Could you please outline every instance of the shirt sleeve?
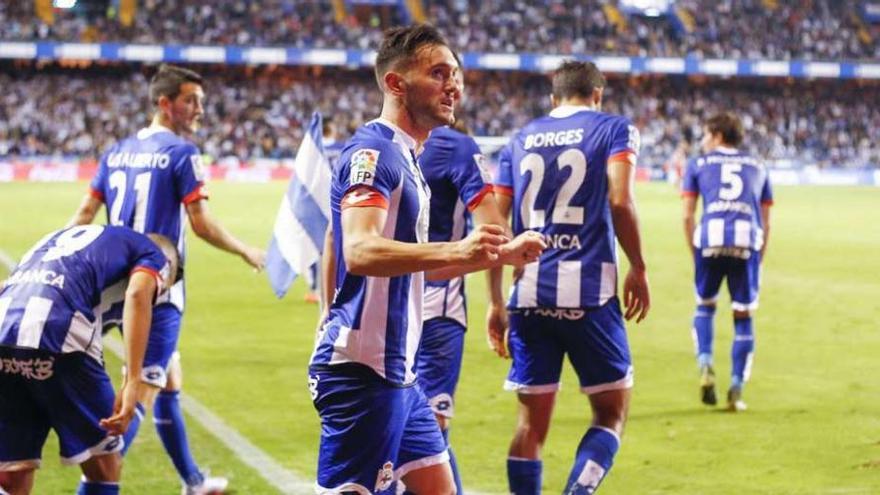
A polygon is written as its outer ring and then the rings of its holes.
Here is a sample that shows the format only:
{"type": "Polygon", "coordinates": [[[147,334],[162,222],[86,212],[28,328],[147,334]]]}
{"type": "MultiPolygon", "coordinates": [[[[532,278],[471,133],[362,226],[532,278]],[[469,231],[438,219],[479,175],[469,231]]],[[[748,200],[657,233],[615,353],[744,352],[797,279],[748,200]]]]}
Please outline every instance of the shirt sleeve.
{"type": "Polygon", "coordinates": [[[461,199],[470,212],[477,207],[485,196],[492,191],[491,175],[486,164],[485,159],[473,138],[468,137],[459,142],[459,145],[456,149],[455,158],[449,168],[449,176],[461,199]]]}
{"type": "Polygon", "coordinates": [[[349,207],[365,207],[369,206],[387,208],[392,192],[400,183],[400,170],[397,161],[405,159],[396,150],[384,143],[374,141],[365,143],[352,151],[349,159],[339,165],[337,173],[342,184],[343,193],[340,202],[340,209],[345,209],[349,207]]]}
{"type": "Polygon", "coordinates": [[[513,176],[512,153],[512,142],[506,145],[499,151],[497,167],[494,182],[494,191],[500,194],[504,194],[508,196],[513,196],[513,176]]]}
{"type": "Polygon", "coordinates": [[[104,202],[106,197],[106,189],[108,177],[108,172],[107,161],[108,153],[105,153],[101,158],[98,165],[96,173],[90,182],[89,191],[90,196],[100,201],[104,202]]]}
{"type": "Polygon", "coordinates": [[[624,158],[632,154],[634,159],[637,159],[640,149],[640,134],[638,130],[628,119],[621,118],[616,121],[612,128],[611,139],[611,144],[608,161],[610,162],[616,158],[624,158]]]}
{"type": "Polygon", "coordinates": [[[697,173],[697,167],[696,160],[688,160],[685,169],[681,184],[681,192],[682,196],[690,196],[695,197],[699,195],[699,189],[697,173]]]}
{"type": "Polygon", "coordinates": [[[157,285],[156,298],[168,288],[167,283],[170,279],[171,275],[170,270],[170,263],[157,245],[144,235],[131,231],[132,243],[133,244],[132,255],[134,259],[130,273],[143,272],[150,274],[156,279],[157,285]]]}
{"type": "Polygon", "coordinates": [[[773,196],[772,188],[770,180],[769,173],[765,170],[764,184],[762,189],[761,196],[761,203],[767,205],[772,205],[774,201],[773,196]]]}
{"type": "Polygon", "coordinates": [[[208,198],[209,196],[204,185],[204,170],[200,153],[197,147],[190,143],[175,147],[171,153],[171,157],[176,190],[179,200],[185,205],[195,201],[208,198]]]}

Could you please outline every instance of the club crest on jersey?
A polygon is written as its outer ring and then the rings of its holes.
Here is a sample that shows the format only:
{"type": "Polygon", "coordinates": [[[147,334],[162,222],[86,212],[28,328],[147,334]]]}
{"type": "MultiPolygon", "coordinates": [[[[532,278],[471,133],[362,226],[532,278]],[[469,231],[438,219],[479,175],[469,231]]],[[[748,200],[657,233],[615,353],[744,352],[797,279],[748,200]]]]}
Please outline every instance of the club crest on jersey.
{"type": "Polygon", "coordinates": [[[364,148],[353,153],[351,158],[350,181],[350,185],[359,184],[373,185],[377,165],[380,152],[377,150],[364,148]]]}
{"type": "Polygon", "coordinates": [[[195,178],[199,181],[205,181],[205,171],[201,155],[195,154],[190,156],[190,160],[195,178]]]}
{"type": "Polygon", "coordinates": [[[376,484],[374,490],[375,492],[379,492],[389,489],[394,479],[393,464],[392,462],[388,461],[381,468],[378,473],[376,484]]]}
{"type": "Polygon", "coordinates": [[[490,171],[484,155],[478,153],[473,155],[473,159],[480,173],[482,179],[485,183],[489,184],[493,182],[492,172],[490,171]]]}

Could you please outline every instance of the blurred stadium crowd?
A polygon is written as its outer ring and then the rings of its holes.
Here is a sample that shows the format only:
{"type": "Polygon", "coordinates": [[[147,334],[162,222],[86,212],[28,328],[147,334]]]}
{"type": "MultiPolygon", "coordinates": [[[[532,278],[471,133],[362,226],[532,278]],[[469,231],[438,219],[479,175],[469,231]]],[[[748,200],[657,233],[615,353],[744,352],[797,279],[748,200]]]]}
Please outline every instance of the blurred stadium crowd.
{"type": "MultiPolygon", "coordinates": [[[[669,16],[626,15],[617,0],[527,2],[522,0],[425,0],[427,18],[441,27],[455,46],[464,51],[616,54],[620,55],[790,58],[813,59],[880,58],[879,27],[861,20],[858,0],[805,0],[797,3],[762,0],[679,0],[669,16]]],[[[701,119],[720,109],[733,109],[743,116],[751,151],[783,167],[788,163],[838,167],[880,167],[880,85],[857,81],[720,78],[672,76],[612,76],[606,94],[606,110],[628,116],[642,129],[643,165],[661,168],[684,143],[699,139],[701,119]]],[[[330,0],[268,0],[257,2],[238,0],[141,0],[133,24],[126,28],[112,15],[83,16],[57,10],[51,26],[38,19],[32,1],[0,2],[0,39],[264,45],[335,48],[376,48],[381,37],[381,26],[400,21],[400,8],[378,8],[365,15],[338,16],[330,0]]],[[[316,109],[333,118],[343,133],[376,116],[381,100],[370,70],[317,67],[235,67],[209,65],[197,67],[207,78],[206,116],[197,140],[205,153],[220,161],[249,161],[259,158],[286,158],[294,156],[310,113],[316,109]]],[[[146,67],[121,64],[72,69],[46,62],[2,62],[0,72],[0,155],[96,157],[111,143],[147,124],[146,67]]],[[[462,116],[476,136],[506,136],[549,109],[549,85],[544,75],[512,72],[469,71],[462,116]]]]}
{"type": "MultiPolygon", "coordinates": [[[[747,145],[758,155],[774,161],[788,160],[827,166],[861,167],[880,163],[880,90],[876,87],[860,87],[854,83],[777,83],[711,80],[700,83],[677,77],[609,78],[604,109],[631,117],[642,131],[643,165],[661,167],[683,140],[699,138],[701,120],[724,107],[739,109],[748,132],[747,145]]],[[[204,126],[197,139],[205,153],[219,160],[293,157],[302,136],[302,129],[314,109],[331,116],[343,133],[376,116],[381,100],[370,70],[287,68],[268,69],[202,68],[207,78],[204,126]]],[[[122,68],[118,71],[20,70],[16,75],[0,74],[0,154],[95,157],[114,141],[147,125],[150,107],[146,93],[147,80],[141,72],[122,68]]],[[[468,73],[464,106],[460,114],[475,135],[504,137],[549,109],[549,84],[541,74],[478,72],[468,73]]]]}
{"type": "MultiPolygon", "coordinates": [[[[880,57],[880,27],[862,20],[860,0],[806,0],[795,2],[764,0],[679,0],[670,14],[657,16],[628,15],[618,0],[545,0],[532,3],[524,0],[425,0],[428,20],[442,29],[456,48],[463,51],[496,52],[587,53],[638,56],[694,56],[728,58],[812,59],[863,59],[880,57]]],[[[47,25],[34,15],[33,1],[0,1],[0,38],[10,40],[120,41],[141,43],[273,45],[326,48],[375,48],[381,38],[381,24],[405,22],[398,9],[388,9],[383,20],[379,11],[365,17],[349,15],[337,21],[331,0],[262,0],[258,3],[239,0],[142,0],[133,24],[127,28],[108,16],[90,19],[68,13],[56,13],[55,23],[47,25]]]]}

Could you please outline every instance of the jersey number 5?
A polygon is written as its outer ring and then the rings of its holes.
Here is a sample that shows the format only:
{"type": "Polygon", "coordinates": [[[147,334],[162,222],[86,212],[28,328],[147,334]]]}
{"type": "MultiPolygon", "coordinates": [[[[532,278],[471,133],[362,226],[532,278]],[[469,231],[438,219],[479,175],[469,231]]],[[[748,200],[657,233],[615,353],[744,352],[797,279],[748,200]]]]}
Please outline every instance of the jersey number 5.
{"type": "MultiPolygon", "coordinates": [[[[585,179],[587,171],[587,161],[583,152],[577,149],[566,149],[556,159],[560,172],[565,168],[570,168],[570,175],[559,187],[554,183],[551,187],[558,187],[558,192],[553,208],[551,222],[557,224],[584,224],[584,208],[580,206],[572,206],[571,201],[576,192],[580,189],[585,179]]],[[[523,193],[520,208],[520,216],[524,229],[539,229],[545,226],[545,209],[537,206],[537,195],[542,186],[546,168],[544,159],[540,154],[530,153],[523,158],[519,166],[521,176],[531,171],[531,179],[523,193]]]]}
{"type": "Polygon", "coordinates": [[[743,192],[744,184],[742,179],[738,173],[742,171],[742,165],[734,163],[722,164],[721,171],[721,175],[722,187],[719,191],[719,199],[730,201],[738,199],[743,192]]]}

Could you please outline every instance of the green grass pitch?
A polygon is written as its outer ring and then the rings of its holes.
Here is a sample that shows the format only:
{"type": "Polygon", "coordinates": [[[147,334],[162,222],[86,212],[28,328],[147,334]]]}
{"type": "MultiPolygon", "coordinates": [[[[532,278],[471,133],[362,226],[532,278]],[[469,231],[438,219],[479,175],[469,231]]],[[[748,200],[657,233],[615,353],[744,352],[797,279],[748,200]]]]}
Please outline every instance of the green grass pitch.
{"type": "MultiPolygon", "coordinates": [[[[777,187],[768,257],[764,267],[760,309],[755,321],[757,344],[752,380],[745,390],[750,410],[736,415],[705,408],[698,401],[698,380],[689,325],[694,307],[691,282],[692,266],[684,245],[678,196],[665,184],[639,184],[637,192],[654,305],[646,322],[629,327],[637,379],[628,427],[615,465],[601,492],[607,494],[880,494],[880,275],[880,231],[874,218],[880,206],[880,190],[865,188],[777,187]]],[[[240,260],[214,249],[189,234],[188,301],[181,342],[187,391],[288,469],[309,480],[314,474],[319,424],[306,388],[306,365],[312,347],[317,308],[303,303],[301,282],[285,300],[275,300],[263,275],[255,275],[240,260]]],[[[500,389],[508,364],[487,350],[482,325],[485,302],[482,275],[469,280],[471,323],[451,436],[466,487],[486,493],[506,493],[505,453],[515,424],[515,397],[500,389]]],[[[0,249],[17,258],[43,234],[66,223],[86,188],[85,184],[0,183],[0,249]]],[[[250,242],[266,245],[285,183],[239,184],[213,183],[210,208],[233,232],[250,242]]],[[[544,457],[544,493],[560,493],[575,449],[589,418],[588,400],[578,392],[574,373],[566,371],[544,457]]],[[[179,494],[178,482],[148,419],[126,461],[123,494],[179,494]]],[[[197,460],[217,473],[229,476],[236,494],[274,494],[274,489],[205,431],[190,421],[190,437],[197,460]]],[[[59,466],[56,443],[50,436],[37,477],[36,494],[73,494],[79,470],[59,466]]],[[[732,328],[728,298],[722,296],[716,321],[716,359],[721,394],[726,389],[732,328]]],[[[110,375],[118,376],[119,361],[108,356],[110,375]]]]}

